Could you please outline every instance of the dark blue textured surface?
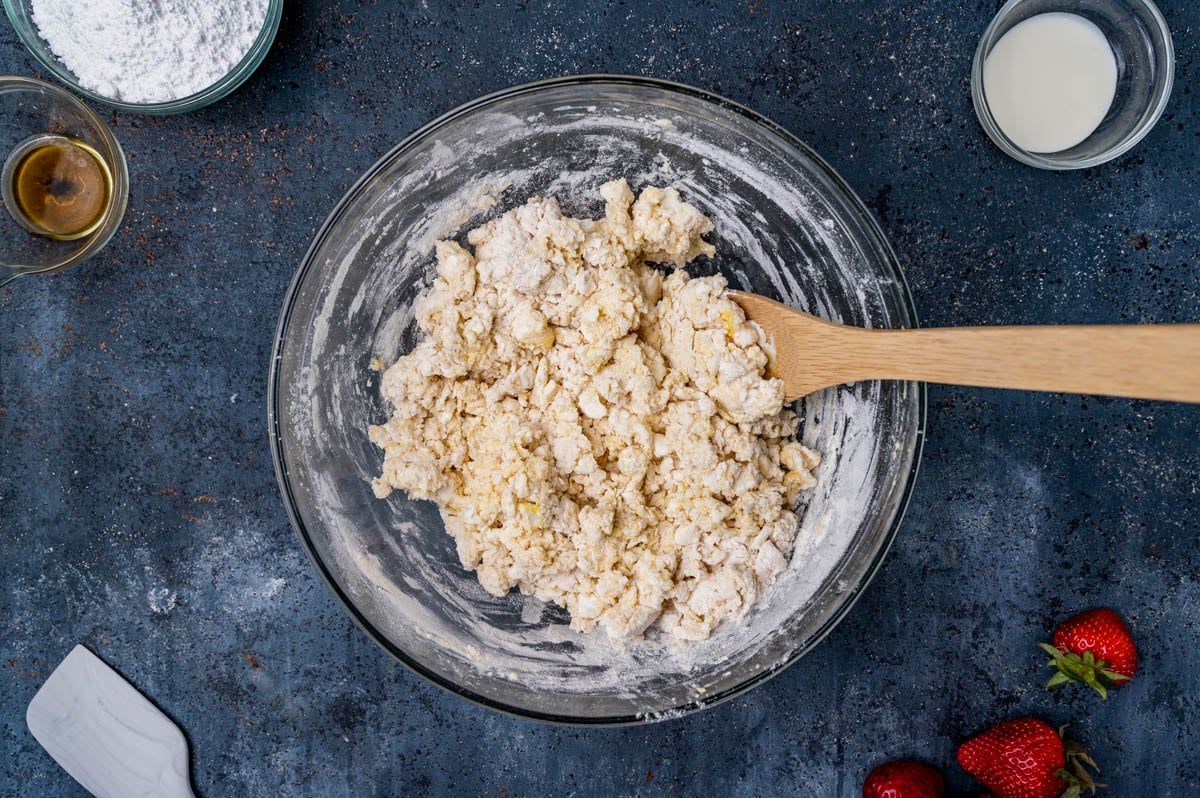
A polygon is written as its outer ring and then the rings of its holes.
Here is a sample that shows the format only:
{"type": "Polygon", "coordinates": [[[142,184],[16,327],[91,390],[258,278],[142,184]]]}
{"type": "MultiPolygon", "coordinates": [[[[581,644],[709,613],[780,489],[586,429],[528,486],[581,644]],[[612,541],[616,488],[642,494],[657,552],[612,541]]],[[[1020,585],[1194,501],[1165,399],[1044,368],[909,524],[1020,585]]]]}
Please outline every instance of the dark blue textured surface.
{"type": "MultiPolygon", "coordinates": [[[[869,204],[897,249],[925,324],[1200,321],[1200,113],[1194,97],[1200,5],[1163,0],[1178,50],[1176,90],[1163,122],[1125,159],[1076,174],[1046,174],[1008,160],[986,140],[970,109],[968,72],[973,49],[997,3],[942,0],[700,3],[288,3],[277,44],[260,71],[230,99],[188,116],[159,119],[102,111],[127,150],[133,187],[125,225],[105,252],[85,267],[0,288],[0,760],[0,796],[74,796],[83,794],[26,732],[24,706],[74,643],[87,643],[183,725],[193,746],[195,780],[200,796],[568,795],[623,796],[856,796],[868,768],[888,757],[917,756],[943,766],[957,795],[971,786],[952,761],[956,743],[989,723],[1020,712],[1069,723],[1102,764],[1112,797],[1200,795],[1200,486],[1200,406],[931,387],[927,450],[912,505],[892,554],[858,606],[814,653],[752,693],[694,717],[640,728],[585,730],[540,726],[480,709],[424,683],[395,664],[352,625],[314,575],[290,529],[276,491],[265,434],[265,377],[276,313],[291,274],[319,222],[358,174],[418,124],[482,93],[537,78],[594,71],[631,72],[686,82],[726,95],[772,117],[822,152],[869,204]],[[1105,703],[1079,689],[1048,694],[1035,645],[1062,615],[1101,603],[1126,614],[1143,651],[1143,672],[1105,703]]],[[[0,72],[37,73],[10,29],[0,33],[0,72]]]]}

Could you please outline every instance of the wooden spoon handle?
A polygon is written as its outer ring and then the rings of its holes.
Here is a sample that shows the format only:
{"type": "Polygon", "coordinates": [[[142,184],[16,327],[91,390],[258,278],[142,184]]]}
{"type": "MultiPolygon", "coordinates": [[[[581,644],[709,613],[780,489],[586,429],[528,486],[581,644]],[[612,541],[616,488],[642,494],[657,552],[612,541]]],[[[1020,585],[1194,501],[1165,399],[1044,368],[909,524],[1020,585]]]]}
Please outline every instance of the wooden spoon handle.
{"type": "Polygon", "coordinates": [[[1200,324],[1164,325],[1047,326],[919,329],[915,330],[852,330],[840,344],[848,371],[845,382],[867,379],[898,379],[975,386],[1118,396],[1171,401],[1200,402],[1200,324]]]}

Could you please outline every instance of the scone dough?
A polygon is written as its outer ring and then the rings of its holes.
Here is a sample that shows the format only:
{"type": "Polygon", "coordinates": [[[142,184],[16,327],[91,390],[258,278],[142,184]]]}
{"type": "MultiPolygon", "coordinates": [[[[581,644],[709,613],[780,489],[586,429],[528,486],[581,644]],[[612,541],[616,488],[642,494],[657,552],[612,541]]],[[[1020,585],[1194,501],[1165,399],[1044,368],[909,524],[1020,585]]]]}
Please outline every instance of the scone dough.
{"type": "Polygon", "coordinates": [[[566,218],[553,198],[536,198],[467,234],[473,252],[449,240],[437,243],[437,278],[415,306],[423,340],[383,374],[382,393],[395,409],[389,421],[369,429],[371,440],[384,450],[384,468],[372,487],[381,498],[400,488],[412,498],[436,501],[463,563],[488,591],[501,596],[514,588],[568,608],[575,630],[602,628],[621,645],[638,638],[654,623],[677,640],[702,640],[723,621],[741,619],[787,565],[799,523],[793,509],[801,490],[812,486],[820,454],[794,440],[799,419],[783,405],[783,383],[764,376],[768,361],[762,334],[728,296],[722,276],[690,279],[682,269],[665,276],[647,263],[682,265],[715,250],[702,237],[713,228],[710,220],[671,189],[647,188],[635,199],[624,180],[604,184],[605,217],[597,220],[566,218]]]}

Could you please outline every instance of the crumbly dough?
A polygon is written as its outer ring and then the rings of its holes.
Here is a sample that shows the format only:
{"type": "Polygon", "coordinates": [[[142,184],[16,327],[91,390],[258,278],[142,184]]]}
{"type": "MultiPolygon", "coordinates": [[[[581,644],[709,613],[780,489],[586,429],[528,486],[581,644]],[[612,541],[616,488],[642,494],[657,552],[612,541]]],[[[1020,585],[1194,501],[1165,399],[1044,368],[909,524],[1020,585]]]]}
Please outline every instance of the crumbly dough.
{"type": "Polygon", "coordinates": [[[620,644],[639,638],[653,624],[682,641],[706,639],[723,620],[742,618],[786,566],[799,524],[793,508],[801,491],[813,485],[819,454],[794,440],[799,419],[783,405],[783,382],[764,376],[768,360],[762,333],[727,295],[722,277],[691,278],[679,269],[666,277],[647,263],[681,265],[714,249],[702,237],[713,224],[672,189],[646,188],[635,201],[624,180],[601,187],[607,210],[600,221],[565,217],[554,199],[537,198],[467,234],[474,253],[452,241],[437,242],[437,278],[415,307],[424,339],[382,376],[382,393],[395,409],[390,421],[370,428],[370,438],[386,453],[381,476],[372,485],[379,498],[401,488],[412,498],[436,501],[463,563],[490,593],[502,595],[514,588],[568,608],[575,630],[602,628],[620,644]]]}

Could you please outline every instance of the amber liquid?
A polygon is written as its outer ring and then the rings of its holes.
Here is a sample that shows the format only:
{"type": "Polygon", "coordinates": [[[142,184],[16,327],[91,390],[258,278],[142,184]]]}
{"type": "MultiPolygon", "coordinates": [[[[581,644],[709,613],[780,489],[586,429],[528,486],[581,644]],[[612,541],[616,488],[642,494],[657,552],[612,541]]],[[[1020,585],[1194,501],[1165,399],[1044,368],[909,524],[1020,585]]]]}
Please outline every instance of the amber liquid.
{"type": "Polygon", "coordinates": [[[25,155],[12,172],[12,196],[17,209],[36,232],[53,238],[67,240],[85,237],[100,225],[112,197],[111,174],[103,160],[89,145],[63,137],[54,137],[25,155]]]}

